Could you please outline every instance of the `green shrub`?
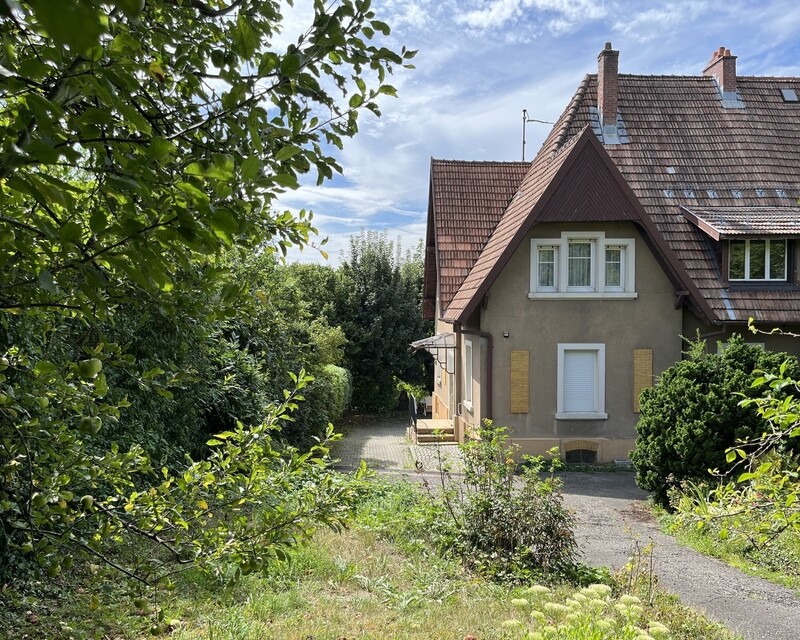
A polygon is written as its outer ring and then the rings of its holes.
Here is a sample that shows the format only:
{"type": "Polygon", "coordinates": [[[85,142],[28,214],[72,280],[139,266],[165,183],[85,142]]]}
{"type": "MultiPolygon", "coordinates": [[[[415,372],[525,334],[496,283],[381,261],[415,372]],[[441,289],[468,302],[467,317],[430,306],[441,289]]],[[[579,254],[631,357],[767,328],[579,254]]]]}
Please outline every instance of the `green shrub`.
{"type": "Polygon", "coordinates": [[[465,492],[461,494],[457,515],[459,523],[456,547],[468,566],[480,574],[501,582],[526,582],[535,577],[569,576],[575,573],[577,548],[574,533],[575,518],[563,505],[560,492],[561,480],[551,475],[542,477],[545,459],[526,457],[521,476],[517,476],[517,449],[507,445],[507,430],[488,421],[479,432],[479,438],[463,445],[465,492]]]}
{"type": "Polygon", "coordinates": [[[647,389],[641,395],[641,413],[637,428],[637,441],[631,457],[636,469],[636,482],[642,488],[653,492],[656,500],[666,506],[670,489],[687,480],[702,481],[710,480],[709,469],[723,469],[726,464],[725,451],[739,440],[756,438],[764,429],[764,422],[754,407],[739,405],[742,398],[760,395],[761,391],[750,387],[757,376],[756,371],[778,372],[781,363],[789,359],[789,371],[798,371],[797,360],[786,354],[766,351],[756,346],[745,344],[740,336],[733,336],[722,354],[706,354],[704,341],[693,341],[685,359],[667,369],[653,388],[647,389]]]}
{"type": "Polygon", "coordinates": [[[330,421],[335,422],[341,418],[345,410],[349,408],[352,398],[352,377],[349,371],[345,368],[334,365],[326,365],[322,370],[321,375],[325,377],[330,381],[331,387],[331,392],[329,398],[328,412],[330,421]]]}

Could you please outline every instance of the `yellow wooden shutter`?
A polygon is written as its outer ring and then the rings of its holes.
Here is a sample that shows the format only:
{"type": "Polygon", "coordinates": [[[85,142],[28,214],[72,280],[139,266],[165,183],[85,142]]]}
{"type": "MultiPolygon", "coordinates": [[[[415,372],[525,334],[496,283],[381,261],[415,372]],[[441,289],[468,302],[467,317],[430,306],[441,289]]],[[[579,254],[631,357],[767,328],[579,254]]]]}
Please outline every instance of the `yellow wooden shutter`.
{"type": "Polygon", "coordinates": [[[511,350],[510,393],[510,413],[524,414],[529,412],[529,366],[530,362],[529,351],[525,350],[511,350]]]}
{"type": "Polygon", "coordinates": [[[639,413],[639,396],[643,389],[652,387],[653,383],[653,349],[634,349],[634,356],[633,391],[633,409],[634,413],[639,413]]]}

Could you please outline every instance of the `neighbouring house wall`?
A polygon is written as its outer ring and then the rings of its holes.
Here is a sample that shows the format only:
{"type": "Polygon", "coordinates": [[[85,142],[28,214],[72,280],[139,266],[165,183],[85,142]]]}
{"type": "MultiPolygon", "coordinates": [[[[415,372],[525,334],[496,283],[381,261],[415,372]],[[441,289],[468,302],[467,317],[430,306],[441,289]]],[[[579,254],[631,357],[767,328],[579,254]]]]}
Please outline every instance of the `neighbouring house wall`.
{"type": "Polygon", "coordinates": [[[639,350],[652,355],[652,374],[656,375],[681,357],[682,311],[674,307],[674,288],[633,223],[562,224],[545,223],[534,226],[489,290],[487,307],[480,312],[481,329],[494,336],[493,417],[496,424],[510,427],[514,439],[526,452],[539,453],[558,443],[564,452],[574,440],[596,449],[599,461],[626,457],[633,445],[638,414],[634,412],[634,351],[639,350]],[[604,231],[607,238],[633,238],[635,242],[635,287],[638,297],[632,300],[595,299],[589,300],[555,300],[529,299],[532,237],[560,237],[561,231],[604,231]],[[608,418],[603,420],[556,420],[558,343],[589,343],[605,345],[605,408],[608,418]],[[525,388],[511,374],[512,351],[518,371],[523,371],[526,351],[528,361],[527,412],[511,413],[511,400],[515,400],[517,412],[525,408],[525,388]]]}

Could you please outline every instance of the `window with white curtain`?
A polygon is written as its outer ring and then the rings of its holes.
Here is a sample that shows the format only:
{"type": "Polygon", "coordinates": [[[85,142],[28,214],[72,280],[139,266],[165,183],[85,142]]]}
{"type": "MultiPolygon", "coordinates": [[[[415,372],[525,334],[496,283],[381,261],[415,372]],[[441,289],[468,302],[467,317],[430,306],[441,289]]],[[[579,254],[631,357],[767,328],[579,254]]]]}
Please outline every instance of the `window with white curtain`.
{"type": "Polygon", "coordinates": [[[529,298],[594,298],[599,297],[632,299],[637,297],[635,286],[635,241],[631,238],[606,238],[604,232],[563,232],[560,238],[536,238],[532,239],[530,286],[529,298]]]}
{"type": "Polygon", "coordinates": [[[557,414],[556,419],[606,419],[605,406],[605,345],[596,343],[565,343],[558,345],[557,414]]]}

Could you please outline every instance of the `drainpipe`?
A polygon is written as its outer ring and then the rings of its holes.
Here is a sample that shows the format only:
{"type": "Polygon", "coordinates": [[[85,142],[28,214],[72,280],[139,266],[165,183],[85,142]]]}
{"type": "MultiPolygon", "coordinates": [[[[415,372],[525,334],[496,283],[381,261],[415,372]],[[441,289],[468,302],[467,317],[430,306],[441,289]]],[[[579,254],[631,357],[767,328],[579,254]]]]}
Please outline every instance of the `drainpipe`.
{"type": "MultiPolygon", "coordinates": [[[[493,391],[493,335],[487,332],[470,330],[462,330],[460,324],[454,323],[454,330],[457,336],[464,335],[473,335],[487,339],[487,364],[486,387],[487,394],[486,415],[486,419],[492,419],[493,413],[493,405],[492,401],[493,391]]],[[[456,389],[457,388],[461,378],[456,379],[456,389]]]]}

